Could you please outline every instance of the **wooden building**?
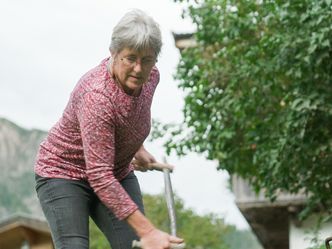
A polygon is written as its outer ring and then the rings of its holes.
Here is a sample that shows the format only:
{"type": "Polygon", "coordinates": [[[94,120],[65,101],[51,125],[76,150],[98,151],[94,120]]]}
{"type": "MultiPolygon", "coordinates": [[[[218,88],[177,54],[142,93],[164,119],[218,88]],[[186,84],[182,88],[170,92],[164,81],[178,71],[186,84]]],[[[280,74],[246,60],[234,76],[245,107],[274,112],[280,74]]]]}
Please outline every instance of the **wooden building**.
{"type": "Polygon", "coordinates": [[[23,215],[15,215],[0,221],[0,249],[54,249],[50,232],[47,222],[39,219],[23,215]]]}

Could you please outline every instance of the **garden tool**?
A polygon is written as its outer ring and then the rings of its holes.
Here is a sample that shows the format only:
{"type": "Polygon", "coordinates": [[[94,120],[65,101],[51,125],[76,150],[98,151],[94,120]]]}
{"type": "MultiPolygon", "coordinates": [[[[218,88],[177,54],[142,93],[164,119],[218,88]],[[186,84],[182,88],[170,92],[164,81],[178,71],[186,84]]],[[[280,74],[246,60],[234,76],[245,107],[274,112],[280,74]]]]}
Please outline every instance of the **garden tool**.
{"type": "MultiPolygon", "coordinates": [[[[176,236],[176,215],[175,211],[174,198],[171,181],[170,174],[173,170],[174,168],[173,166],[166,163],[166,159],[164,159],[164,163],[150,163],[148,166],[149,169],[154,170],[163,171],[165,188],[165,197],[167,205],[168,212],[170,223],[170,233],[172,236],[176,236]]],[[[182,244],[172,244],[171,247],[173,249],[184,249],[185,247],[185,243],[180,243],[182,244]]],[[[141,248],[141,243],[138,241],[133,241],[132,246],[134,248],[141,248]]]]}

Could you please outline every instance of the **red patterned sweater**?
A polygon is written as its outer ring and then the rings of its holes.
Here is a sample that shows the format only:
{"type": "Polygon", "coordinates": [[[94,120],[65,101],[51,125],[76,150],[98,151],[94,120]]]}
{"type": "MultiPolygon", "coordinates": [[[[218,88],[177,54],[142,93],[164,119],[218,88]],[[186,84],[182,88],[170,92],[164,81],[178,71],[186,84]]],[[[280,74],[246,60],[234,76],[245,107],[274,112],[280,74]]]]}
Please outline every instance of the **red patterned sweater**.
{"type": "Polygon", "coordinates": [[[123,92],[109,75],[107,68],[108,58],[103,60],[101,64],[91,70],[81,78],[71,94],[69,101],[60,120],[53,126],[45,140],[41,143],[35,166],[35,173],[43,177],[73,179],[77,180],[81,179],[87,180],[103,203],[112,210],[119,219],[125,219],[138,208],[119,183],[133,168],[130,163],[135,154],[149,134],[151,123],[150,107],[155,89],[159,81],[159,73],[155,66],[152,70],[147,83],[143,85],[143,89],[138,97],[130,96],[123,92]]]}

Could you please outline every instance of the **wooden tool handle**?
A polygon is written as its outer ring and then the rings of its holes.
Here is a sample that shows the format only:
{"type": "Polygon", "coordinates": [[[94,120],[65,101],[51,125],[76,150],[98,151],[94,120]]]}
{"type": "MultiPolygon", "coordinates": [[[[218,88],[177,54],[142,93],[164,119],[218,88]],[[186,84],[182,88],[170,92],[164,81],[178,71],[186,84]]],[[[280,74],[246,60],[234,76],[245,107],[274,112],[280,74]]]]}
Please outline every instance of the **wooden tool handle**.
{"type": "MultiPolygon", "coordinates": [[[[154,163],[150,163],[145,166],[150,170],[154,170],[163,171],[165,169],[171,170],[170,171],[171,173],[174,169],[174,166],[166,163],[161,163],[158,162],[154,163]]],[[[137,160],[133,160],[132,163],[139,165],[138,161],[137,160]]]]}
{"type": "MultiPolygon", "coordinates": [[[[174,249],[184,249],[185,247],[185,243],[177,244],[173,243],[172,245],[171,243],[171,248],[174,249]]],[[[135,239],[132,243],[132,248],[142,248],[141,246],[141,242],[136,240],[135,239]]]]}
{"type": "Polygon", "coordinates": [[[174,169],[174,166],[169,164],[156,162],[157,163],[149,163],[148,166],[150,167],[154,170],[163,171],[165,169],[167,169],[171,171],[171,173],[174,169]]]}

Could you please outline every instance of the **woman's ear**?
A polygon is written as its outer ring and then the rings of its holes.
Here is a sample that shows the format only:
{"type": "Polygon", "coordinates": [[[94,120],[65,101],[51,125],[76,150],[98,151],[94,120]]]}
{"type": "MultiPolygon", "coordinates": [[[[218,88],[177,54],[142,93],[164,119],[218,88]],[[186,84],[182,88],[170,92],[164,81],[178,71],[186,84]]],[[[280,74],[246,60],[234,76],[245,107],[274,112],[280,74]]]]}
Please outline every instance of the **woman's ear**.
{"type": "Polygon", "coordinates": [[[114,58],[116,58],[119,52],[117,51],[111,51],[110,49],[111,59],[112,57],[114,61],[114,58]]]}
{"type": "Polygon", "coordinates": [[[114,59],[112,55],[111,58],[109,60],[109,72],[112,78],[113,76],[113,79],[115,75],[114,74],[114,59]]]}

